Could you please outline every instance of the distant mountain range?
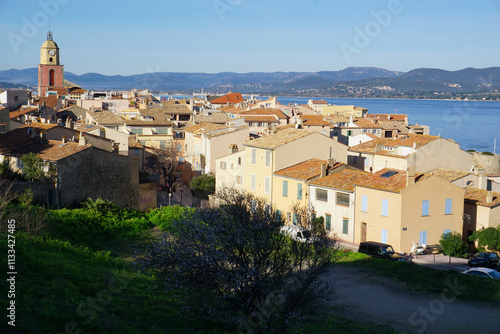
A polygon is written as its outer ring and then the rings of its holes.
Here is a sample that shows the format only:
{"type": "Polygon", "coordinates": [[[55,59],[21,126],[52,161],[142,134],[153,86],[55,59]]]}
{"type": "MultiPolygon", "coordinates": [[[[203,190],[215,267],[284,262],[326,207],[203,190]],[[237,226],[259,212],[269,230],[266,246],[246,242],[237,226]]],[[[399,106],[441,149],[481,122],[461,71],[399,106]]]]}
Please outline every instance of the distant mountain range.
{"type": "MultiPolygon", "coordinates": [[[[405,73],[370,67],[351,67],[338,71],[304,72],[277,72],[267,73],[261,72],[243,73],[223,72],[214,74],[198,73],[157,72],[125,76],[118,75],[110,76],[93,73],[78,75],[65,71],[65,79],[78,84],[86,89],[100,89],[123,90],[134,88],[183,93],[189,93],[203,89],[207,92],[216,93],[226,93],[230,91],[245,93],[285,95],[349,97],[451,98],[469,96],[473,98],[500,98],[500,67],[480,69],[469,68],[457,71],[448,71],[437,69],[416,69],[405,73]]],[[[0,82],[34,86],[37,84],[37,67],[23,70],[10,69],[0,72],[0,82]]]]}

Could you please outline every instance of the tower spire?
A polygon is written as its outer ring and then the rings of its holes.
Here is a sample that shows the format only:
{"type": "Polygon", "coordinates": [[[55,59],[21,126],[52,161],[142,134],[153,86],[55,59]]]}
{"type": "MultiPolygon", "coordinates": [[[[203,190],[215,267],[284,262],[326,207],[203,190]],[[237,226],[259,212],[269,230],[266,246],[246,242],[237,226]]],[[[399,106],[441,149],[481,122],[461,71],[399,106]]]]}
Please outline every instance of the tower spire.
{"type": "Polygon", "coordinates": [[[47,40],[48,40],[52,41],[53,39],[53,34],[50,30],[50,26],[49,25],[49,30],[47,34],[47,40]]]}

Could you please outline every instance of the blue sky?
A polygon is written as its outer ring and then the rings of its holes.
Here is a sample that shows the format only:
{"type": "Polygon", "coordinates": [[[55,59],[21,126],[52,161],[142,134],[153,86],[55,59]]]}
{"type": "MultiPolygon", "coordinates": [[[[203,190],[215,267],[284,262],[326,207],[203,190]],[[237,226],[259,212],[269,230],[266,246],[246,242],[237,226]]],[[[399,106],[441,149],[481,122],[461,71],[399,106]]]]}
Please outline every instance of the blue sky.
{"type": "Polygon", "coordinates": [[[482,68],[500,65],[500,0],[469,1],[380,0],[193,0],[171,1],[149,0],[139,1],[89,0],[85,1],[69,0],[12,1],[0,0],[2,19],[0,23],[0,70],[36,67],[39,62],[39,48],[45,40],[49,24],[61,51],[61,61],[67,71],[79,74],[94,72],[110,75],[126,75],[153,72],[251,72],[340,70],[350,66],[369,66],[401,71],[427,67],[455,70],[471,67],[482,68]]]}

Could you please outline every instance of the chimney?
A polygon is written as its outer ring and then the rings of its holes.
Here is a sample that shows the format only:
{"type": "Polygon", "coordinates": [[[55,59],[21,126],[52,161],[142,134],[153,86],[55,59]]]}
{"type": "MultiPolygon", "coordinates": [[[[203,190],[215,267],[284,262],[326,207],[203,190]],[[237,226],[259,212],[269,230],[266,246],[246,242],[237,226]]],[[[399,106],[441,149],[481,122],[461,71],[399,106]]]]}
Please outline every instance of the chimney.
{"type": "Polygon", "coordinates": [[[106,137],[106,131],[104,127],[101,127],[99,131],[99,136],[102,137],[106,137]]]}
{"type": "Polygon", "coordinates": [[[493,195],[491,191],[488,191],[486,198],[486,204],[489,204],[493,202],[493,195]]]}
{"type": "Polygon", "coordinates": [[[484,168],[478,168],[478,181],[477,179],[478,184],[477,186],[479,189],[488,190],[487,187],[488,180],[485,174],[484,168]]]}
{"type": "Polygon", "coordinates": [[[238,146],[235,144],[231,144],[230,147],[230,153],[233,154],[238,152],[238,146]]]}
{"type": "Polygon", "coordinates": [[[112,152],[118,154],[119,152],[119,143],[116,143],[116,142],[112,144],[112,152]]]}
{"type": "Polygon", "coordinates": [[[46,132],[43,128],[40,133],[40,138],[42,142],[46,142],[47,141],[46,138],[46,132]]]}
{"type": "Polygon", "coordinates": [[[85,133],[82,133],[81,131],[80,135],[79,144],[81,146],[85,146],[86,144],[86,139],[85,135],[86,137],[85,133]]]}
{"type": "Polygon", "coordinates": [[[321,163],[321,173],[320,177],[325,177],[327,174],[327,164],[323,163],[322,165],[321,163]]]}
{"type": "Polygon", "coordinates": [[[327,158],[328,166],[329,168],[333,167],[334,163],[335,165],[335,160],[333,158],[329,158],[328,160],[327,158]]]}
{"type": "Polygon", "coordinates": [[[407,172],[407,182],[406,186],[409,186],[415,183],[415,179],[416,175],[415,172],[415,168],[413,167],[408,167],[407,172]]]}
{"type": "Polygon", "coordinates": [[[67,142],[67,138],[65,134],[63,137],[62,135],[62,144],[66,144],[67,142]]]}

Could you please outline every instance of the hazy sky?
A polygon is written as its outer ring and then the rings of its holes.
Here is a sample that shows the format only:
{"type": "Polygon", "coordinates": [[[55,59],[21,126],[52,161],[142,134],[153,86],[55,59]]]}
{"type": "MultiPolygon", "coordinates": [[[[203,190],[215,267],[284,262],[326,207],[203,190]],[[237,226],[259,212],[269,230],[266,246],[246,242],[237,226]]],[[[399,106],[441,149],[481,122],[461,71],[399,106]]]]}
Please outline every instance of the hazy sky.
{"type": "Polygon", "coordinates": [[[110,75],[118,74],[125,75],[152,72],[251,72],[340,70],[350,66],[370,66],[402,71],[423,67],[457,70],[469,67],[482,68],[500,65],[500,0],[465,1],[461,0],[363,0],[191,0],[173,1],[147,0],[141,1],[119,0],[79,0],[0,0],[0,70],[37,67],[39,60],[39,48],[45,40],[49,25],[60,48],[61,61],[67,71],[79,74],[94,72],[110,75]]]}

